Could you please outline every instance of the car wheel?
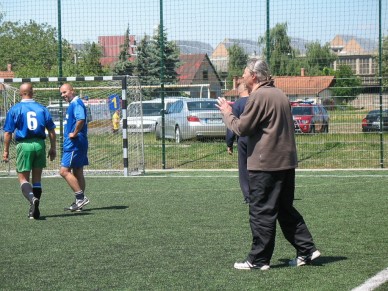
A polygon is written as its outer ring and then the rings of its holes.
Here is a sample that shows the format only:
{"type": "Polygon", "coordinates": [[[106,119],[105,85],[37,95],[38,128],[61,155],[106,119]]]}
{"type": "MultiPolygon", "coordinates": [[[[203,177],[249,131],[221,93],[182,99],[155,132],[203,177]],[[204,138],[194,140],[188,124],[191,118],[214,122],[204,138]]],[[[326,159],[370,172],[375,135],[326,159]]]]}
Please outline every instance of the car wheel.
{"type": "Polygon", "coordinates": [[[159,127],[157,123],[155,126],[155,136],[156,140],[160,140],[162,136],[161,135],[161,130],[160,125],[159,127]]]}
{"type": "Polygon", "coordinates": [[[175,130],[175,141],[176,143],[180,143],[181,141],[181,132],[179,126],[177,126],[175,130]]]}
{"type": "Polygon", "coordinates": [[[315,125],[313,124],[310,125],[310,129],[309,133],[315,133],[315,125]]]}
{"type": "Polygon", "coordinates": [[[324,126],[323,133],[328,133],[329,131],[329,126],[327,122],[324,126]]]}

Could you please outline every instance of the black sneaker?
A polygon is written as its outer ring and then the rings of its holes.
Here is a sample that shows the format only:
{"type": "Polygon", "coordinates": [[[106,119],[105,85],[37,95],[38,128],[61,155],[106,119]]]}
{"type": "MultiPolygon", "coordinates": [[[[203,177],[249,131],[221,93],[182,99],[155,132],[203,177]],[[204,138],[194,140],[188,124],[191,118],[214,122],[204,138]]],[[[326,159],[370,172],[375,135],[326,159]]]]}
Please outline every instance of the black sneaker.
{"type": "Polygon", "coordinates": [[[38,219],[40,218],[39,201],[40,203],[39,199],[38,199],[34,197],[31,205],[30,206],[28,218],[31,219],[38,219]]]}

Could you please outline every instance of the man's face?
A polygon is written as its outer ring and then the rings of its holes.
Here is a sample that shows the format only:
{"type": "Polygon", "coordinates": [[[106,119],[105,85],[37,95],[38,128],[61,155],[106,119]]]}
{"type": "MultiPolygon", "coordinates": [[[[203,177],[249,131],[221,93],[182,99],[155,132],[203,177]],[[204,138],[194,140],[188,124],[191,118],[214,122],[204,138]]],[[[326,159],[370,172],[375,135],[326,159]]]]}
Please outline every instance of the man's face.
{"type": "Polygon", "coordinates": [[[245,68],[244,72],[242,78],[243,76],[243,81],[248,89],[250,92],[256,82],[256,78],[255,76],[250,69],[246,68],[245,68]]]}
{"type": "Polygon", "coordinates": [[[69,103],[73,99],[74,95],[74,91],[68,86],[62,86],[60,89],[61,96],[65,101],[69,103]]]}

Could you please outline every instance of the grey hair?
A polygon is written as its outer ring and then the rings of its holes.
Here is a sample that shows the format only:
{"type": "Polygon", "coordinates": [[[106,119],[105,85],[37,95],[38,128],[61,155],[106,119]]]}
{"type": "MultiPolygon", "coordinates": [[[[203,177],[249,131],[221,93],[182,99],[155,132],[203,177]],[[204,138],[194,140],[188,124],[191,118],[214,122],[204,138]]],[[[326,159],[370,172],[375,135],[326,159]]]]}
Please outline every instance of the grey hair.
{"type": "Polygon", "coordinates": [[[271,76],[270,71],[268,65],[264,60],[256,58],[252,58],[248,60],[247,64],[247,68],[254,74],[255,74],[258,80],[258,82],[266,81],[271,79],[271,76]]]}

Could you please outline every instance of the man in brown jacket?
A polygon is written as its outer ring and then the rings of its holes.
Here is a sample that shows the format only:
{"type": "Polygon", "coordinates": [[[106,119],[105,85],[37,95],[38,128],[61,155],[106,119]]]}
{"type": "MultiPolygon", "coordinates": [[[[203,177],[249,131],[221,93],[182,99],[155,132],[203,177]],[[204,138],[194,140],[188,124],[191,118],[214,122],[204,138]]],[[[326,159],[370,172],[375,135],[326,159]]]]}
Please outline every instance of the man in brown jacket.
{"type": "Polygon", "coordinates": [[[288,263],[293,266],[301,266],[309,263],[320,256],[320,252],[316,248],[311,235],[301,215],[293,206],[295,183],[295,169],[298,165],[294,132],[294,125],[289,103],[287,96],[279,89],[274,86],[267,63],[259,59],[250,59],[244,71],[243,79],[250,92],[244,111],[239,118],[233,115],[231,107],[224,98],[218,98],[218,107],[223,115],[226,126],[240,136],[248,136],[247,153],[248,157],[247,166],[249,174],[250,200],[249,206],[250,224],[253,238],[251,250],[244,262],[236,262],[233,266],[237,269],[253,269],[268,270],[275,245],[276,220],[278,220],[284,236],[296,249],[297,257],[288,263]]]}

